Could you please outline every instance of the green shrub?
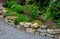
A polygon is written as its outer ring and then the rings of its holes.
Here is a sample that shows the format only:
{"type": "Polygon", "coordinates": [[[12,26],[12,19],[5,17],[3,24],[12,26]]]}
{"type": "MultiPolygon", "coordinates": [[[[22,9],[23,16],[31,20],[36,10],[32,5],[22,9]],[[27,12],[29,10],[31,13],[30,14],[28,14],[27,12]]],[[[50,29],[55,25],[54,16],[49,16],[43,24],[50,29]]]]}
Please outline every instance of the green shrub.
{"type": "Polygon", "coordinates": [[[17,2],[15,1],[10,1],[8,2],[7,0],[6,5],[8,8],[11,8],[11,6],[17,4],[17,2]]]}
{"type": "Polygon", "coordinates": [[[53,1],[55,0],[51,0],[51,2],[50,2],[48,7],[47,7],[45,12],[44,13],[43,15],[42,13],[42,19],[46,21],[50,20],[49,21],[55,20],[54,19],[54,15],[58,13],[55,13],[57,12],[53,13],[54,11],[53,12],[52,8],[55,7],[54,9],[57,7],[55,6],[54,6],[56,1],[57,0],[53,1]]]}
{"type": "Polygon", "coordinates": [[[11,9],[14,9],[12,10],[19,13],[23,13],[24,9],[24,7],[20,5],[16,4],[14,5],[13,6],[12,4],[11,9]]]}
{"type": "Polygon", "coordinates": [[[39,14],[39,12],[38,7],[33,4],[34,5],[26,5],[25,8],[24,12],[25,11],[24,13],[28,14],[28,16],[29,16],[31,20],[35,20],[39,14]]]}
{"type": "Polygon", "coordinates": [[[6,13],[5,12],[4,17],[10,16],[10,13],[6,13]]]}
{"type": "Polygon", "coordinates": [[[16,25],[20,23],[20,19],[18,18],[17,17],[14,21],[15,26],[16,25]]]}
{"type": "Polygon", "coordinates": [[[11,13],[10,8],[4,15],[4,17],[11,16],[11,13]]]}
{"type": "Polygon", "coordinates": [[[57,24],[59,24],[60,26],[60,19],[56,20],[57,24]]]}
{"type": "Polygon", "coordinates": [[[20,23],[21,22],[28,22],[29,20],[29,18],[21,14],[20,14],[18,19],[17,17],[14,21],[15,26],[16,25],[20,23]]]}
{"type": "Polygon", "coordinates": [[[16,12],[19,13],[23,13],[24,9],[24,7],[20,5],[16,2],[14,1],[10,2],[7,2],[7,7],[11,9],[11,10],[16,12]]]}

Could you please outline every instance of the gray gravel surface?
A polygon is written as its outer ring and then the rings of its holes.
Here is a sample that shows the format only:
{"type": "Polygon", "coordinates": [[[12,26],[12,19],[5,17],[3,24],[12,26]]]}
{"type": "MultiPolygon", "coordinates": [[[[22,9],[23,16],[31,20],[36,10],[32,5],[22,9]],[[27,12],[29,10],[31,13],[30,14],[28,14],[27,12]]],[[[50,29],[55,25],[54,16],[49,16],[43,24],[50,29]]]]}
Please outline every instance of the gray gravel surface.
{"type": "Polygon", "coordinates": [[[17,29],[12,26],[8,25],[8,24],[1,20],[0,21],[0,39],[53,39],[49,37],[47,37],[36,35],[22,31],[17,29]]]}

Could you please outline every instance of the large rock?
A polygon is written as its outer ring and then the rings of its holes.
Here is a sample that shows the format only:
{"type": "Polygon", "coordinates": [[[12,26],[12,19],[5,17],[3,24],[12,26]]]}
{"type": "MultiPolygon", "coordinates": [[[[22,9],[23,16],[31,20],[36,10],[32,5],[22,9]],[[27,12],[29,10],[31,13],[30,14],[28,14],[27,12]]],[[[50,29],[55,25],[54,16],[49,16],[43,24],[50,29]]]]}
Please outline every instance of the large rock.
{"type": "Polygon", "coordinates": [[[29,28],[31,25],[31,23],[26,23],[25,22],[24,27],[29,28]]]}
{"type": "Polygon", "coordinates": [[[48,30],[38,28],[36,31],[43,33],[46,33],[47,31],[48,30]]]}
{"type": "Polygon", "coordinates": [[[38,23],[33,23],[32,25],[31,23],[31,28],[37,29],[39,27],[38,23]]]}
{"type": "Polygon", "coordinates": [[[26,31],[32,33],[36,32],[35,31],[35,29],[30,28],[26,28],[26,31]]]}

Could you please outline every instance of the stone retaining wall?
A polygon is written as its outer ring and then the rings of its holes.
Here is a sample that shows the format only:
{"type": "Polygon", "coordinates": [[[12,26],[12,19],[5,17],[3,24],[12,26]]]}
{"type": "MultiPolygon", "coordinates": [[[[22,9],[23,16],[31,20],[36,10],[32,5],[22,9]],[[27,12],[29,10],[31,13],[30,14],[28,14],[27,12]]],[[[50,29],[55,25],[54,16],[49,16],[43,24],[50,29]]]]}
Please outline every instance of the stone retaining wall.
{"type": "Polygon", "coordinates": [[[5,20],[8,24],[9,24],[19,29],[30,33],[35,33],[33,34],[39,35],[51,37],[55,39],[60,39],[60,29],[48,29],[47,26],[43,25],[38,25],[38,23],[34,23],[32,24],[31,22],[27,23],[26,21],[26,23],[22,22],[21,21],[19,25],[14,25],[13,21],[9,20],[8,21],[6,17],[5,20]]]}

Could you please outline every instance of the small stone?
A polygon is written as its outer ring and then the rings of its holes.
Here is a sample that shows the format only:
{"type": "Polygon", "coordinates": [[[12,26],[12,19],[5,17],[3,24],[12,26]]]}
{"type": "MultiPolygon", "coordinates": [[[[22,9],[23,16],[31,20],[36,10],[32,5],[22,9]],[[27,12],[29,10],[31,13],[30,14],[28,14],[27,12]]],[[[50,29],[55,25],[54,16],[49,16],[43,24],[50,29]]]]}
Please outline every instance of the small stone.
{"type": "Polygon", "coordinates": [[[3,12],[6,13],[8,11],[4,9],[3,8],[3,12]]]}
{"type": "Polygon", "coordinates": [[[48,26],[43,25],[39,27],[42,29],[46,29],[47,27],[48,26]]]}
{"type": "Polygon", "coordinates": [[[49,34],[45,35],[49,37],[54,37],[54,35],[49,34]]]}
{"type": "Polygon", "coordinates": [[[12,21],[10,20],[7,21],[10,23],[12,23],[12,21]]]}
{"type": "Polygon", "coordinates": [[[42,29],[38,28],[37,31],[40,32],[45,33],[48,32],[44,29],[42,29]]]}
{"type": "Polygon", "coordinates": [[[31,24],[32,23],[26,23],[25,22],[24,27],[29,28],[31,24]]]}
{"type": "Polygon", "coordinates": [[[0,20],[2,20],[2,17],[0,17],[0,20]]]}
{"type": "Polygon", "coordinates": [[[22,25],[26,24],[23,22],[18,23],[21,25],[22,25]]]}
{"type": "Polygon", "coordinates": [[[8,21],[5,17],[5,21],[8,22],[8,21]]]}
{"type": "Polygon", "coordinates": [[[36,29],[39,27],[38,24],[39,23],[33,23],[35,24],[31,24],[31,28],[36,29]]]}
{"type": "Polygon", "coordinates": [[[57,29],[53,30],[53,33],[56,34],[60,34],[60,29],[57,29]]]}
{"type": "Polygon", "coordinates": [[[30,28],[26,28],[26,31],[32,33],[36,32],[35,31],[35,29],[30,28]]]}
{"type": "Polygon", "coordinates": [[[39,32],[36,31],[35,34],[38,35],[39,35],[39,32]]]}
{"type": "Polygon", "coordinates": [[[58,38],[59,39],[60,39],[60,34],[58,38]]]}
{"type": "Polygon", "coordinates": [[[53,29],[47,29],[47,33],[52,34],[53,34],[53,29]]]}
{"type": "Polygon", "coordinates": [[[20,25],[18,25],[14,27],[16,27],[16,28],[20,29],[20,25]]]}
{"type": "Polygon", "coordinates": [[[45,36],[48,34],[46,33],[40,33],[40,35],[45,36]]]}
{"type": "Polygon", "coordinates": [[[20,30],[21,30],[25,31],[25,27],[22,25],[20,25],[20,30]]]}

